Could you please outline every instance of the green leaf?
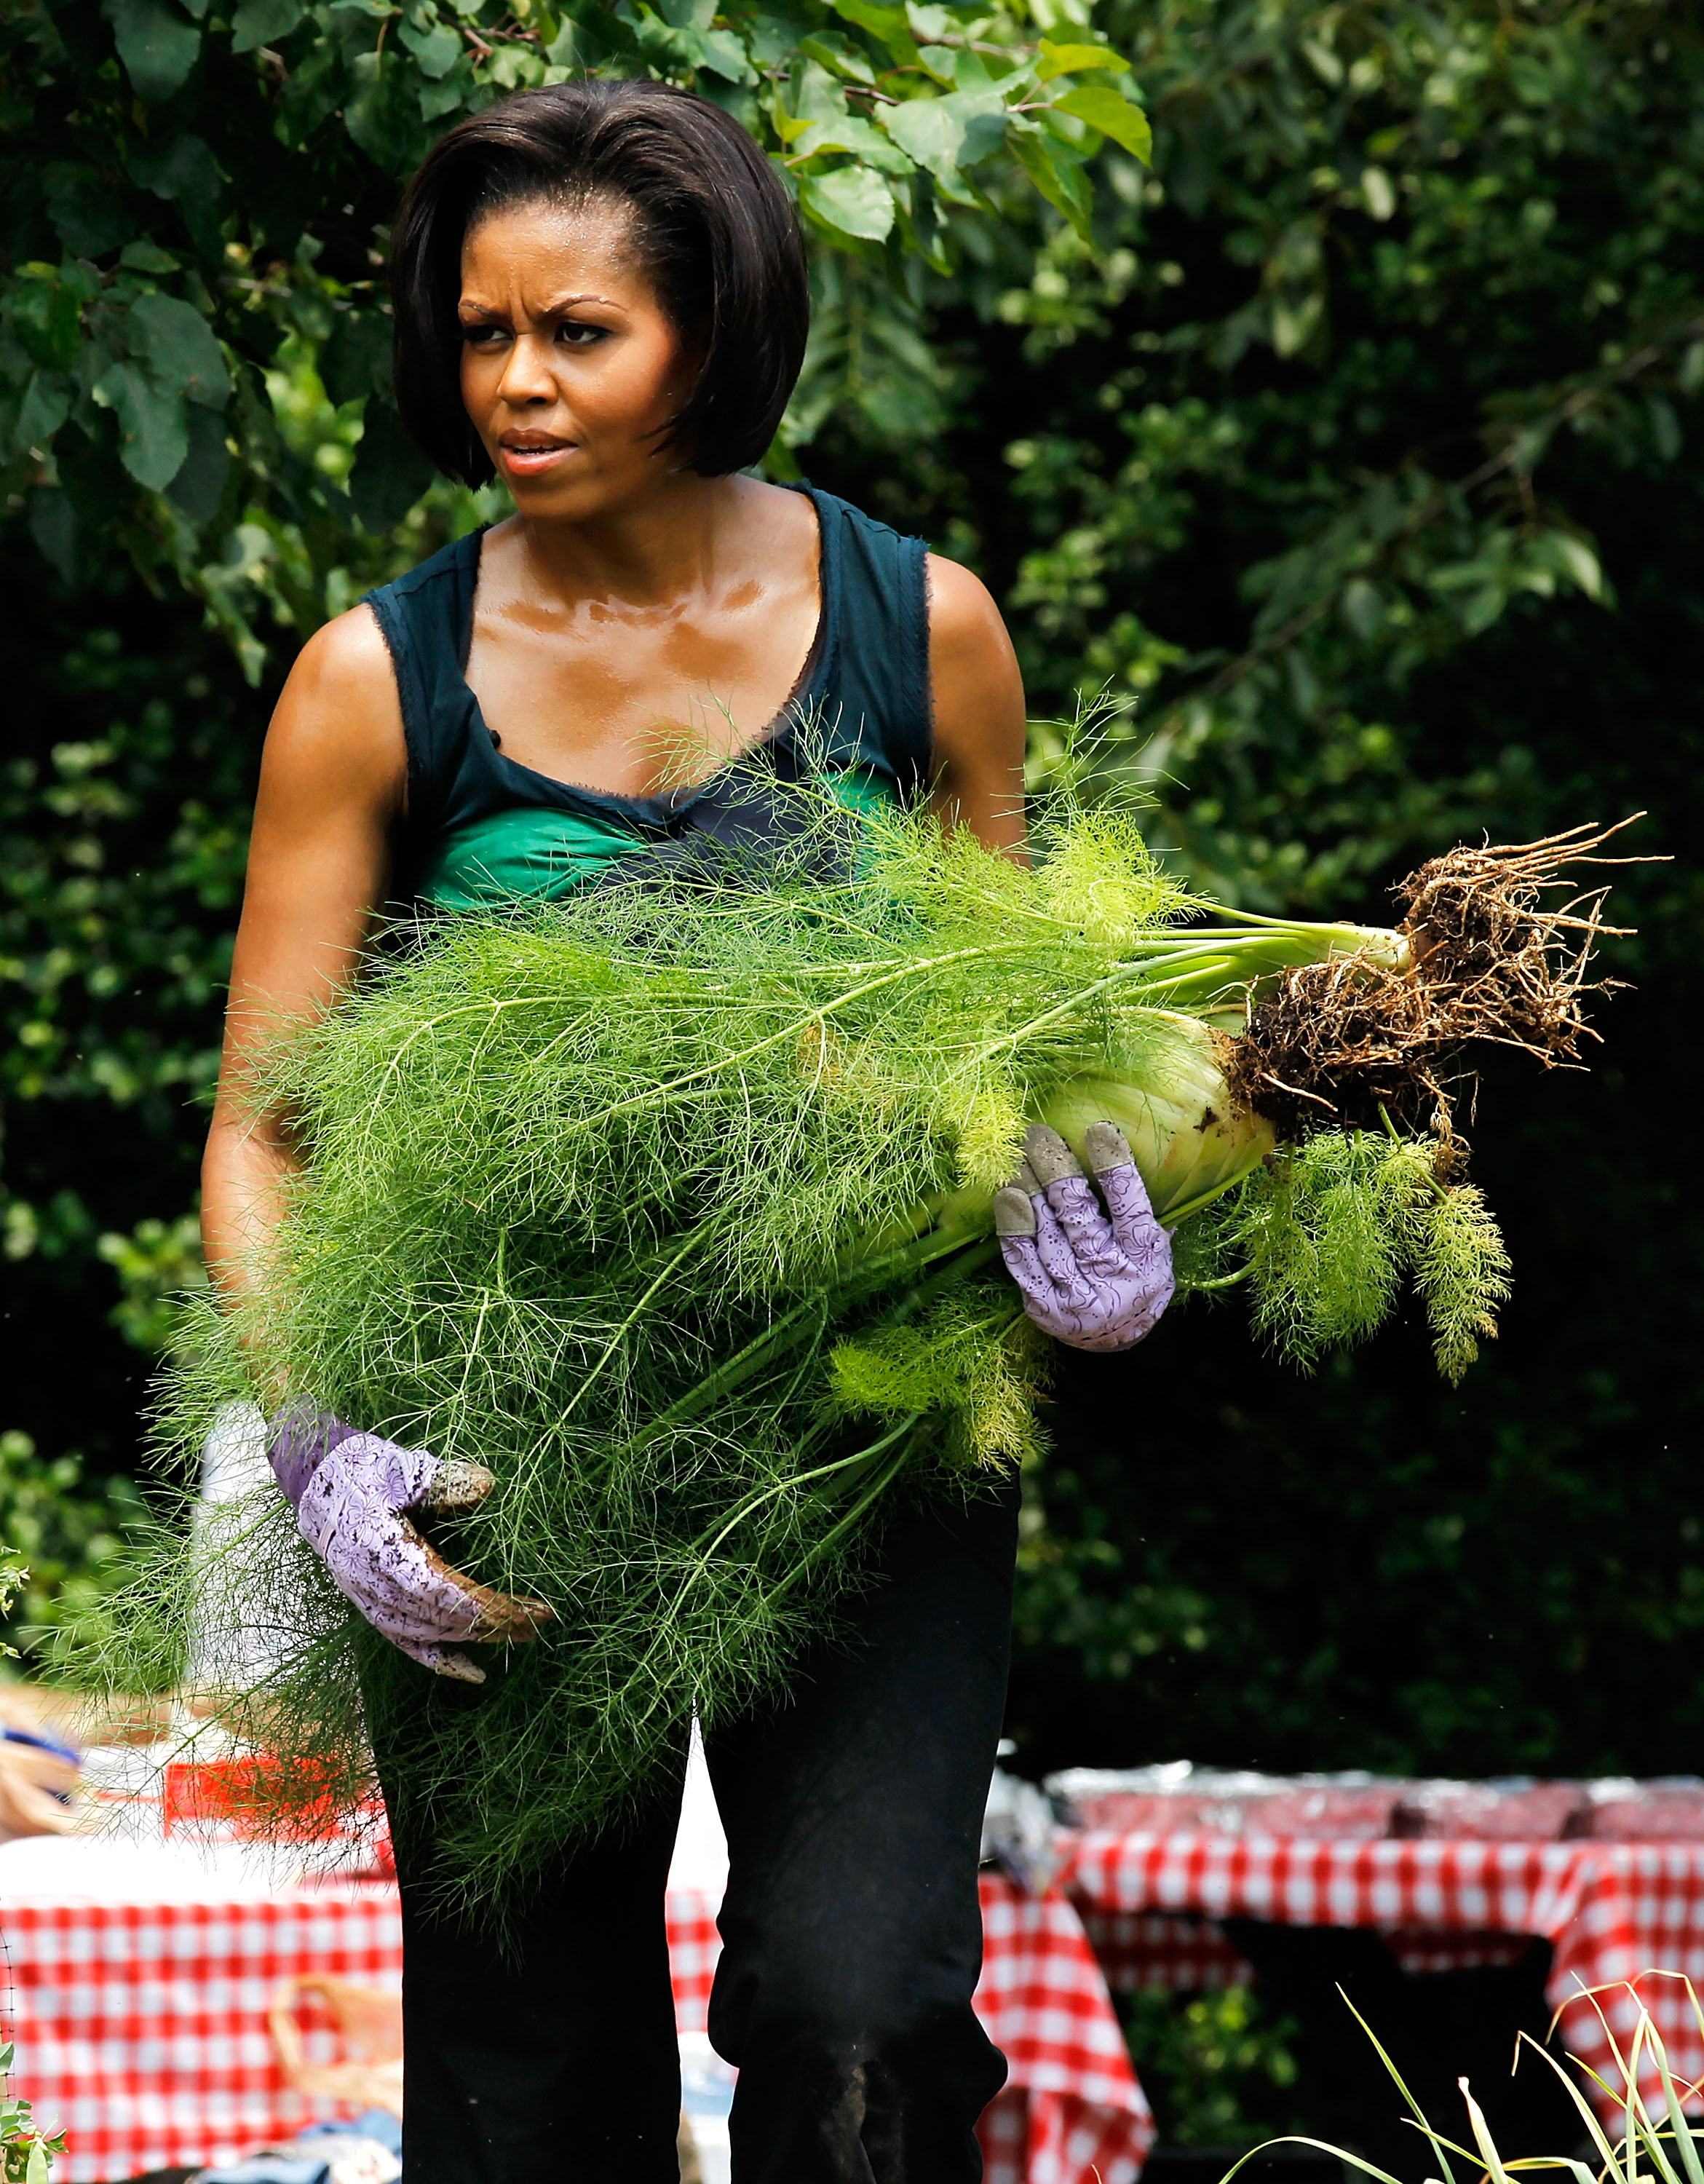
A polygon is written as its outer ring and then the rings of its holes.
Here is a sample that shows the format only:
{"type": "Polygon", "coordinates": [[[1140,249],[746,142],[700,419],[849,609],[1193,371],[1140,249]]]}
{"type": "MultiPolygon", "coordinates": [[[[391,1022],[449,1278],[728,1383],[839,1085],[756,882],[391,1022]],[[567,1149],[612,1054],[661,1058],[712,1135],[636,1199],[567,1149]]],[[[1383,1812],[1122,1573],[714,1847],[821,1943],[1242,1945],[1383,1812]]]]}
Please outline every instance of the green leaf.
{"type": "MultiPolygon", "coordinates": [[[[690,19],[671,23],[642,0],[638,0],[632,28],[635,44],[651,66],[667,79],[677,81],[704,65],[703,29],[690,19]]],[[[700,7],[673,10],[683,17],[707,12],[700,7]]],[[[492,66],[495,70],[502,63],[506,48],[500,48],[492,66]]]]}
{"type": "Polygon", "coordinates": [[[1299,42],[1300,50],[1323,82],[1334,87],[1342,82],[1345,72],[1342,62],[1330,49],[1317,40],[1303,37],[1299,42]]]}
{"type": "Polygon", "coordinates": [[[1119,73],[1128,70],[1131,63],[1110,47],[1084,44],[1055,44],[1044,38],[1040,42],[1040,58],[1037,70],[1039,81],[1045,81],[1062,75],[1096,70],[1119,73]]]}
{"type": "Polygon", "coordinates": [[[1684,436],[1673,405],[1662,394],[1653,393],[1646,396],[1646,412],[1651,430],[1652,443],[1660,460],[1671,464],[1680,452],[1684,436]]]}
{"type": "Polygon", "coordinates": [[[900,65],[916,66],[918,62],[916,45],[904,8],[877,4],[877,0],[831,0],[836,12],[844,20],[866,30],[884,45],[900,65]]]}
{"type": "Polygon", "coordinates": [[[824,176],[803,178],[799,184],[801,203],[814,220],[848,235],[875,242],[884,241],[893,226],[895,209],[891,193],[879,176],[866,165],[852,165],[824,176]]]}
{"type": "MultiPolygon", "coordinates": [[[[527,46],[514,42],[498,44],[487,66],[489,81],[506,91],[534,86],[542,81],[545,66],[542,56],[527,46]]],[[[684,45],[695,48],[699,34],[688,31],[676,34],[684,45]]],[[[412,164],[411,157],[400,163],[405,165],[412,164]]]]}
{"type": "Polygon", "coordinates": [[[433,82],[443,78],[466,49],[463,41],[454,28],[440,21],[422,31],[404,20],[397,34],[402,44],[412,53],[421,73],[433,82]]]}
{"type": "Polygon", "coordinates": [[[142,146],[131,152],[128,163],[132,179],[153,194],[169,201],[182,198],[186,193],[210,189],[216,193],[221,180],[206,140],[191,132],[179,132],[167,139],[142,146]]]}
{"type": "Polygon", "coordinates": [[[1369,164],[1362,170],[1361,185],[1363,199],[1372,217],[1381,222],[1389,220],[1394,214],[1396,202],[1395,191],[1389,177],[1384,169],[1375,164],[1369,164]]]}
{"type": "Polygon", "coordinates": [[[188,446],[185,460],[167,488],[170,499],[198,529],[212,521],[220,512],[231,466],[224,417],[205,408],[192,408],[188,414],[188,446]]]}
{"type": "Polygon", "coordinates": [[[376,398],[368,403],[363,432],[349,482],[349,498],[359,521],[368,533],[381,534],[394,529],[432,484],[436,476],[433,467],[408,437],[397,414],[390,404],[376,398]]]}
{"type": "Polygon", "coordinates": [[[820,153],[839,152],[849,153],[881,170],[903,177],[913,173],[913,162],[868,122],[849,114],[830,121],[811,122],[794,141],[795,155],[801,160],[820,153]]]}
{"type": "Polygon", "coordinates": [[[1039,131],[1013,129],[1008,139],[1016,157],[1044,199],[1055,207],[1086,240],[1091,237],[1092,196],[1074,153],[1039,131]]]}
{"type": "Polygon", "coordinates": [[[131,349],[162,387],[207,408],[221,409],[230,398],[231,385],[219,346],[206,320],[187,301],[160,294],[136,298],[129,311],[129,338],[131,349]]]}
{"type": "Polygon", "coordinates": [[[305,0],[238,0],[233,20],[232,51],[242,54],[276,42],[295,29],[307,13],[305,0]]]}
{"type": "Polygon", "coordinates": [[[1602,568],[1596,554],[1584,541],[1569,532],[1551,529],[1540,533],[1530,549],[1531,558],[1563,577],[1594,603],[1604,604],[1606,590],[1602,568]]]}
{"type": "Polygon", "coordinates": [[[1344,618],[1363,643],[1371,643],[1385,623],[1387,610],[1384,600],[1377,587],[1365,578],[1356,577],[1345,585],[1339,604],[1344,618]]]}
{"type": "Polygon", "coordinates": [[[799,48],[798,19],[765,11],[746,20],[743,33],[755,62],[761,70],[780,71],[787,70],[799,48]]]}
{"type": "Polygon", "coordinates": [[[757,81],[757,75],[741,42],[732,31],[711,27],[697,34],[701,64],[732,84],[749,85],[757,81]]]}
{"type": "Polygon", "coordinates": [[[42,189],[51,220],[68,254],[92,259],[103,257],[134,233],[136,222],[133,202],[104,185],[98,170],[81,161],[53,162],[42,174],[42,189]]]}
{"type": "Polygon", "coordinates": [[[187,408],[182,393],[159,387],[140,364],[118,360],[109,365],[92,389],[97,401],[114,412],[119,425],[121,461],[130,476],[150,492],[163,492],[182,466],[188,448],[187,408]]]}
{"type": "Polygon", "coordinates": [[[867,58],[843,41],[826,34],[812,34],[799,40],[799,50],[806,58],[816,60],[830,70],[866,86],[873,86],[876,72],[867,58]]]}
{"type": "Polygon", "coordinates": [[[424,149],[424,136],[419,123],[419,105],[409,67],[397,54],[376,49],[355,54],[349,67],[355,91],[344,109],[344,120],[350,138],[387,172],[401,173],[415,163],[424,149]]]}
{"type": "Polygon", "coordinates": [[[83,340],[75,354],[72,376],[78,393],[74,398],[71,417],[92,437],[99,430],[99,413],[104,404],[96,398],[95,391],[105,372],[119,360],[119,352],[97,333],[83,340]]]}
{"type": "Polygon", "coordinates": [[[918,4],[918,0],[908,0],[905,11],[913,34],[920,42],[938,42],[949,37],[959,26],[949,8],[938,4],[918,4]]]}
{"type": "Polygon", "coordinates": [[[1000,148],[1005,142],[1010,116],[1000,87],[990,83],[985,86],[959,90],[949,94],[942,103],[962,122],[965,139],[959,156],[961,167],[970,168],[1000,148]]]}
{"type": "Polygon", "coordinates": [[[1027,71],[1015,76],[994,76],[985,57],[967,45],[955,49],[945,47],[927,49],[949,56],[953,89],[963,92],[994,93],[1004,98],[1005,87],[1025,81],[1027,71]]]}
{"type": "Polygon", "coordinates": [[[27,522],[31,542],[44,560],[69,584],[76,582],[78,571],[78,522],[70,496],[57,488],[39,488],[30,495],[27,522]]]}
{"type": "Polygon", "coordinates": [[[347,91],[347,79],[338,42],[321,36],[313,41],[301,61],[287,75],[274,127],[281,142],[293,153],[303,150],[317,129],[341,104],[347,91]]]}
{"type": "Polygon", "coordinates": [[[940,180],[949,183],[955,179],[966,133],[965,122],[946,99],[923,96],[882,110],[881,120],[895,142],[915,161],[940,180]]]}
{"type": "Polygon", "coordinates": [[[36,370],[30,376],[14,429],[14,452],[19,453],[47,447],[69,413],[73,393],[70,382],[60,375],[36,370]]]}
{"type": "Polygon", "coordinates": [[[799,119],[788,111],[777,89],[772,95],[769,107],[770,118],[777,135],[784,146],[791,147],[812,125],[810,121],[799,119]]]}
{"type": "Polygon", "coordinates": [[[198,135],[181,131],[163,142],[134,149],[128,162],[132,178],[157,196],[175,203],[198,252],[206,259],[219,258],[221,247],[220,224],[225,194],[224,179],[206,142],[198,135]]]}
{"type": "Polygon", "coordinates": [[[828,70],[814,60],[809,60],[802,72],[794,107],[799,120],[822,123],[845,120],[849,112],[844,87],[828,70]]]}
{"type": "Polygon", "coordinates": [[[180,261],[171,254],[145,238],[128,242],[120,254],[120,267],[146,274],[170,276],[180,270],[180,261]]]}
{"type": "Polygon", "coordinates": [[[1152,136],[1150,124],[1142,109],[1126,100],[1120,92],[1107,86],[1085,85],[1074,87],[1055,103],[1056,109],[1074,115],[1121,146],[1144,164],[1151,163],[1152,136]]]}
{"type": "Polygon", "coordinates": [[[1324,307],[1324,297],[1317,289],[1277,294],[1272,304],[1272,341],[1275,353],[1282,358],[1293,355],[1302,350],[1321,321],[1324,307]]]}
{"type": "Polygon", "coordinates": [[[119,54],[137,96],[153,103],[170,98],[186,83],[199,54],[202,31],[165,0],[103,0],[103,15],[113,25],[119,54]]]}
{"type": "Polygon", "coordinates": [[[330,337],[321,346],[317,360],[320,376],[327,396],[336,406],[387,389],[391,374],[393,321],[376,309],[356,307],[337,312],[330,337]]]}
{"type": "Polygon", "coordinates": [[[472,53],[465,50],[454,67],[437,83],[422,82],[418,102],[421,121],[430,125],[471,103],[476,86],[472,53]]]}
{"type": "Polygon", "coordinates": [[[24,347],[36,365],[62,370],[71,369],[81,345],[81,315],[85,304],[100,287],[99,276],[91,268],[55,268],[32,263],[25,266],[14,281],[10,298],[14,326],[24,347]]]}

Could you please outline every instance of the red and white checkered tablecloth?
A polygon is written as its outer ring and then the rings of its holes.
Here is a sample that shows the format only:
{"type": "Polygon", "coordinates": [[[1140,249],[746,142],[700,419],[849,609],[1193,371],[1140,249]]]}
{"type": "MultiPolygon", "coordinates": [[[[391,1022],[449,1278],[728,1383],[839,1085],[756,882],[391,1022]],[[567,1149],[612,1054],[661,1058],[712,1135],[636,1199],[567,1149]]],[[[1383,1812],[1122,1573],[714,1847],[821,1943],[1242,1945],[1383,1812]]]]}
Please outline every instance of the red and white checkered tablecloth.
{"type": "MultiPolygon", "coordinates": [[[[1300,1925],[1371,1926],[1385,1931],[1413,1970],[1467,1961],[1498,1961],[1499,1936],[1543,1936],[1553,1947],[1548,1998],[1561,2009],[1567,2048],[1612,2087],[1619,2083],[1610,2035],[1625,2049],[1638,2005],[1623,1984],[1652,1971],[1685,1974],[1704,1992],[1704,1843],[1562,1841],[1537,1844],[1390,1839],[1331,1842],[1191,1832],[1161,1835],[1088,1833],[1078,1841],[1059,1879],[1101,1932],[1116,1984],[1136,1983],[1149,1920],[1172,1922],[1153,1931],[1158,1983],[1181,1987],[1222,1985],[1239,1975],[1233,1950],[1208,1921],[1237,1916],[1300,1925]],[[1608,2020],[1608,2033],[1584,1990],[1607,1987],[1597,1998],[1608,2020]]],[[[1704,2036],[1679,1979],[1647,1979],[1639,1989],[1663,2039],[1677,2081],[1704,2079],[1704,2036]]],[[[1648,2099],[1661,2098],[1654,2069],[1643,2086],[1648,2099]]]]}
{"type": "MultiPolygon", "coordinates": [[[[1007,2059],[1010,2078],[980,2125],[988,2184],[1089,2184],[1097,2171],[1102,2184],[1133,2184],[1155,2133],[1153,2118],[1133,2072],[1104,1979],[1074,1906],[1058,1892],[1031,1897],[1000,1875],[985,1872],[981,1880],[985,1962],[974,2005],[989,2036],[1007,2059]]],[[[678,2020],[682,2031],[702,2031],[721,1943],[716,1927],[716,1896],[680,1891],[669,1897],[670,1944],[678,2020]]]]}
{"type": "Polygon", "coordinates": [[[980,2129],[988,2184],[1133,2184],[1155,2137],[1155,2122],[1136,2077],[1101,1973],[1075,1908],[1061,1893],[1030,1897],[1001,1877],[985,1874],[982,1880],[985,1943],[983,1971],[974,2003],[989,2036],[1008,2059],[1009,2086],[986,2112],[980,2129]]]}
{"type": "MultiPolygon", "coordinates": [[[[1196,1913],[1105,1911],[1079,1903],[1085,1932],[1112,1992],[1157,1990],[1194,1992],[1250,1985],[1256,1975],[1215,1921],[1196,1913]]],[[[1444,1933],[1420,1927],[1383,1929],[1384,1939],[1403,1970],[1421,1973],[1489,1966],[1507,1967],[1519,1962],[1531,1944],[1532,1936],[1467,1930],[1444,1933]]]]}
{"type": "MultiPolygon", "coordinates": [[[[70,2134],[64,2184],[97,2184],[163,2166],[226,2159],[299,2126],[312,2108],[285,2086],[274,2061],[265,2018],[276,1988],[285,1977],[321,1973],[393,1987],[401,1976],[401,1925],[394,1890],[380,1886],[306,1890],[260,1901],[134,1903],[6,1902],[0,1912],[10,1976],[3,1997],[6,2032],[19,2046],[14,2090],[36,2103],[39,2119],[70,2134]]],[[[1060,1895],[1030,1899],[1004,1879],[983,1877],[986,1953],[977,2013],[1011,2064],[1011,2081],[983,2123],[989,2184],[1133,2184],[1153,2136],[1153,2124],[1076,1909],[1060,1895]]],[[[667,1898],[671,1959],[681,2029],[701,2031],[720,1947],[714,1896],[680,1891],[667,1898]]]]}
{"type": "MultiPolygon", "coordinates": [[[[311,2107],[286,2086],[273,2056],[266,2016],[279,1981],[293,1975],[330,1975],[394,1989],[401,1975],[401,1919],[393,1889],[351,1887],[232,1902],[8,1902],[0,1905],[5,2030],[19,2051],[12,2091],[36,2103],[38,2122],[69,2131],[70,2153],[54,2175],[75,2184],[129,2177],[151,2168],[232,2159],[309,2120],[311,2107]]],[[[309,2033],[310,2059],[331,2059],[331,2036],[309,2033]]]]}

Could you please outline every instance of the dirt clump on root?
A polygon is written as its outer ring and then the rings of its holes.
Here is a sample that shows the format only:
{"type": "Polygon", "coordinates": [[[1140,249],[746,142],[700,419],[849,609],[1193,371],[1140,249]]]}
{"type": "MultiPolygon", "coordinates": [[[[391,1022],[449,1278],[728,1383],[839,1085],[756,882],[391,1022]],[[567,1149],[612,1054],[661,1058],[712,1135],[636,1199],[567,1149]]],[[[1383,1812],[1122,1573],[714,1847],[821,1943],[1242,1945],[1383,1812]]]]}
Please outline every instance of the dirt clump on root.
{"type": "Polygon", "coordinates": [[[1594,1037],[1583,1006],[1586,995],[1612,990],[1618,982],[1589,977],[1599,935],[1625,931],[1601,922],[1605,884],[1575,892],[1568,866],[1642,861],[1595,854],[1627,820],[1611,828],[1578,827],[1528,844],[1461,846],[1425,864],[1392,889],[1406,913],[1401,929],[1412,950],[1410,967],[1397,972],[1362,954],[1292,969],[1254,1000],[1245,1031],[1235,1041],[1230,1081],[1237,1095],[1292,1141],[1323,1128],[1431,1130],[1447,1145],[1452,1139],[1453,1067],[1464,1047],[1477,1041],[1519,1047],[1547,1067],[1578,1064],[1582,1039],[1594,1037]]]}
{"type": "Polygon", "coordinates": [[[1272,1124],[1282,1139],[1298,1140],[1321,1128],[1383,1128],[1382,1111],[1397,1129],[1410,1133],[1431,1129],[1448,1101],[1436,1073],[1445,1051],[1423,989],[1412,976],[1396,974],[1356,956],[1296,967],[1284,974],[1251,1012],[1246,1030],[1235,1040],[1230,1079],[1235,1094],[1272,1124]]]}

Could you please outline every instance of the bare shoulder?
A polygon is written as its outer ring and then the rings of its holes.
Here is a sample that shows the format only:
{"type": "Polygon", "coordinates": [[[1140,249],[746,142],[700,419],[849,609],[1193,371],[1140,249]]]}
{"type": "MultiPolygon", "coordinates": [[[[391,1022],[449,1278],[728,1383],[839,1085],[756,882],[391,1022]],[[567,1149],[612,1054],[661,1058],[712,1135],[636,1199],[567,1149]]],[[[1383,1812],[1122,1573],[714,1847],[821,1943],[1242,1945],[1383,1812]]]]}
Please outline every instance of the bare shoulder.
{"type": "Polygon", "coordinates": [[[286,686],[286,695],[298,700],[321,699],[378,704],[386,699],[397,710],[395,681],[388,648],[375,614],[365,603],[326,622],[307,640],[295,662],[286,686]]]}
{"type": "Polygon", "coordinates": [[[1021,856],[1023,837],[1022,773],[1026,735],[1026,706],[1020,666],[1000,610],[983,582],[961,565],[932,554],[928,558],[930,667],[936,770],[935,806],[952,824],[966,826],[988,846],[1021,856]]]}
{"type": "Polygon", "coordinates": [[[931,670],[938,725],[950,715],[956,698],[980,706],[1005,700],[1015,704],[1022,718],[1022,681],[1015,652],[999,608],[982,580],[961,565],[932,553],[927,559],[931,670]]]}
{"type": "Polygon", "coordinates": [[[931,553],[927,560],[931,641],[936,644],[985,641],[997,636],[1010,649],[1010,643],[1000,610],[985,584],[968,569],[944,557],[931,553]]]}
{"type": "Polygon", "coordinates": [[[323,626],[304,644],[290,673],[269,727],[264,770],[273,777],[314,775],[328,787],[361,788],[380,794],[393,785],[398,791],[406,770],[406,749],[394,672],[386,640],[371,609],[361,604],[323,626]]]}
{"type": "MultiPolygon", "coordinates": [[[[317,1013],[353,975],[375,906],[387,900],[390,832],[402,812],[407,768],[399,705],[385,641],[370,610],[360,607],[316,632],[302,648],[273,714],[264,749],[232,977],[233,1006],[260,1008],[253,1022],[317,1013]]],[[[231,1035],[240,1045],[244,1036],[234,1014],[231,1035]]]]}

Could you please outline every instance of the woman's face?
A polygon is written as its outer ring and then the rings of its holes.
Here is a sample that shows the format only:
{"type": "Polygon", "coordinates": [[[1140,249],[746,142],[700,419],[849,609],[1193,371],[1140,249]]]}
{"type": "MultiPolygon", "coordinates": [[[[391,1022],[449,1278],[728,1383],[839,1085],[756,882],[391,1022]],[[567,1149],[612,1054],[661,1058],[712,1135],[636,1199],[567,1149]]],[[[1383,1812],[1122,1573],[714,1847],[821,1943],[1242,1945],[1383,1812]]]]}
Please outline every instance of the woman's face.
{"type": "Polygon", "coordinates": [[[680,449],[660,451],[654,437],[690,391],[693,361],[662,310],[650,279],[632,246],[632,215],[621,203],[596,199],[579,208],[526,203],[490,214],[469,230],[461,259],[461,390],[468,415],[519,510],[526,516],[586,521],[630,504],[681,465],[680,449]]]}

